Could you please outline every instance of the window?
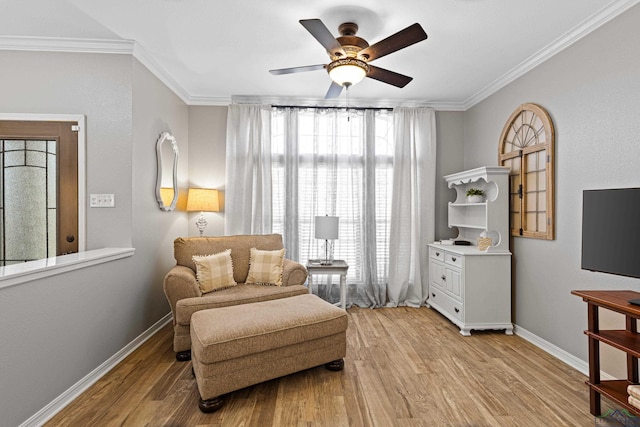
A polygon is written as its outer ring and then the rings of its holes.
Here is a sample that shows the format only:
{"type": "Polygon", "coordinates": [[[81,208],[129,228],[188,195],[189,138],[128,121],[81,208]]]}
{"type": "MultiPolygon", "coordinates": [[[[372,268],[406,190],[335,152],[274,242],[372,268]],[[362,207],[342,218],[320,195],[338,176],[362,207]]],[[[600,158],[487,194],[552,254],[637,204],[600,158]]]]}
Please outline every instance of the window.
{"type": "Polygon", "coordinates": [[[335,259],[345,259],[349,263],[348,283],[360,286],[366,283],[387,281],[393,157],[393,118],[391,110],[353,110],[289,108],[274,108],[272,118],[272,166],[273,232],[283,234],[288,257],[302,261],[319,256],[321,243],[314,238],[314,216],[319,215],[337,215],[340,219],[339,239],[335,243],[335,259]]]}
{"type": "Polygon", "coordinates": [[[554,128],[550,117],[544,109],[534,104],[523,104],[516,109],[509,118],[501,134],[499,149],[499,164],[510,167],[510,219],[512,235],[525,237],[554,240],[554,128]]]}

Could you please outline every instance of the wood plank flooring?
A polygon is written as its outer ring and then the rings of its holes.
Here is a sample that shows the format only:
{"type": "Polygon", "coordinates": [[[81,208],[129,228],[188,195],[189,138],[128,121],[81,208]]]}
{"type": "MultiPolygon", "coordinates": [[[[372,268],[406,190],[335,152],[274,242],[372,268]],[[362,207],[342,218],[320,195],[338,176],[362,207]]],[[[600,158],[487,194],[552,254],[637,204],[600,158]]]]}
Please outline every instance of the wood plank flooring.
{"type": "Polygon", "coordinates": [[[457,328],[433,309],[397,308],[370,309],[350,308],[347,353],[344,371],[334,372],[318,367],[231,393],[220,411],[212,414],[202,414],[197,407],[198,393],[190,362],[177,362],[172,351],[172,332],[169,324],[48,422],[46,426],[327,426],[594,426],[594,417],[589,414],[589,399],[585,376],[519,337],[496,332],[473,332],[471,337],[462,337],[457,328]]]}

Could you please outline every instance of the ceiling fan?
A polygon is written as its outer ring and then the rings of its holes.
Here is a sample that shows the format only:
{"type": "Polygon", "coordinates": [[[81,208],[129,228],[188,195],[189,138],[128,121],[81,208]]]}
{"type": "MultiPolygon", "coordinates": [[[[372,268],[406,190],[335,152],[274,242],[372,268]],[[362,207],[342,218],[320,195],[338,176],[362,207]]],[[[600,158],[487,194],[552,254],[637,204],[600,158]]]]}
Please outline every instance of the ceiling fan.
{"type": "Polygon", "coordinates": [[[407,85],[413,79],[411,77],[371,65],[371,61],[412,45],[423,40],[427,39],[427,35],[418,22],[370,46],[367,41],[357,36],[358,25],[352,22],[342,23],[339,28],[340,37],[335,38],[320,19],[307,19],[299,21],[326,50],[331,59],[330,63],[271,70],[269,72],[275,75],[288,74],[323,69],[327,70],[332,81],[324,99],[336,98],[341,94],[343,86],[347,88],[367,77],[401,88],[407,85]]]}

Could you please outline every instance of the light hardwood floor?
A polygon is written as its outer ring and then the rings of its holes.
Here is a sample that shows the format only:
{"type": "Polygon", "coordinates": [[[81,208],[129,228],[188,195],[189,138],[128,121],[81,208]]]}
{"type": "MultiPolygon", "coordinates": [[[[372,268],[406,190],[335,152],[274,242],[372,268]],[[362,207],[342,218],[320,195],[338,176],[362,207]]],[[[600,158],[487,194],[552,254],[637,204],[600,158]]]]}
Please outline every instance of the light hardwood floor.
{"type": "Polygon", "coordinates": [[[589,402],[585,376],[519,337],[496,332],[473,332],[471,337],[462,337],[455,326],[435,311],[427,308],[395,308],[371,309],[351,308],[349,314],[348,345],[344,371],[334,372],[318,367],[231,393],[220,411],[212,414],[202,414],[197,407],[198,392],[189,362],[177,362],[172,351],[172,334],[169,324],[46,424],[52,426],[383,426],[594,426],[594,417],[589,414],[589,402]]]}

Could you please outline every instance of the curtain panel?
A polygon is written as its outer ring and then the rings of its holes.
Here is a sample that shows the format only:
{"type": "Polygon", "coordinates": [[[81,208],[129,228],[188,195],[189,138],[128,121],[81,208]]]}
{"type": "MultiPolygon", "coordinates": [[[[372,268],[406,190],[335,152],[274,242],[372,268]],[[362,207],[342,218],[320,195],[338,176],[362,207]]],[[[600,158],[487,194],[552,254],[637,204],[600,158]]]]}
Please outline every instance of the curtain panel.
{"type": "Polygon", "coordinates": [[[428,255],[426,243],[434,241],[435,225],[436,133],[435,112],[432,108],[395,108],[394,114],[395,149],[394,154],[390,249],[389,260],[388,305],[393,307],[401,305],[416,307],[423,305],[428,297],[428,255]]]}
{"type": "Polygon", "coordinates": [[[226,146],[225,235],[246,234],[267,234],[272,232],[271,181],[271,107],[261,105],[233,104],[229,106],[227,124],[226,146]]]}

